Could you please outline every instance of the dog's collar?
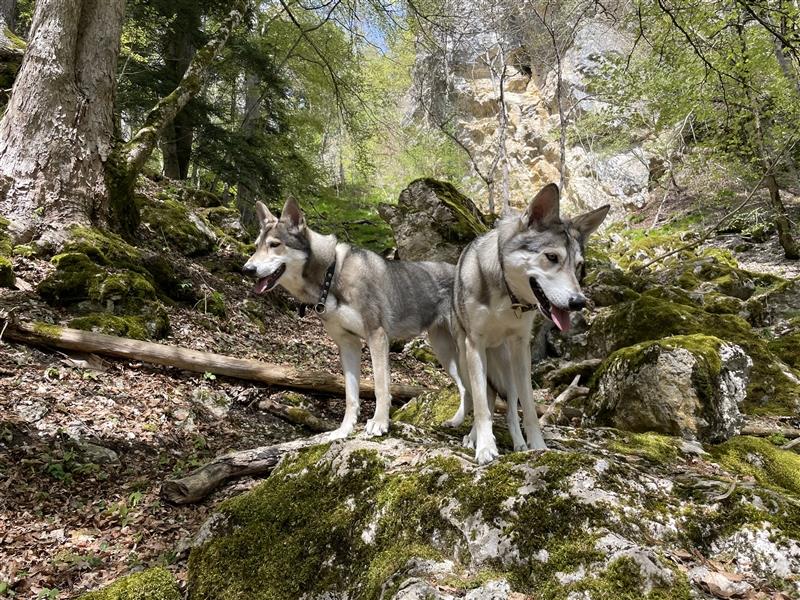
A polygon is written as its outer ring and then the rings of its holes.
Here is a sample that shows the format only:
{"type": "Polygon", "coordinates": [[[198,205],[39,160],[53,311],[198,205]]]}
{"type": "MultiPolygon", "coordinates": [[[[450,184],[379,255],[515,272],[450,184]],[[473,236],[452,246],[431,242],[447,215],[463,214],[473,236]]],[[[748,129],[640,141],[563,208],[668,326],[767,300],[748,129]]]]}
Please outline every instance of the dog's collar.
{"type": "Polygon", "coordinates": [[[331,287],[336,265],[336,260],[335,258],[328,268],[326,272],[318,302],[314,305],[314,309],[317,314],[322,316],[326,311],[326,301],[331,287]]]}
{"type": "Polygon", "coordinates": [[[299,304],[297,308],[298,313],[301,318],[305,317],[308,308],[313,307],[314,311],[319,315],[326,313],[326,303],[332,283],[336,265],[336,258],[327,269],[322,285],[320,295],[317,303],[313,305],[304,303],[299,304]]]}

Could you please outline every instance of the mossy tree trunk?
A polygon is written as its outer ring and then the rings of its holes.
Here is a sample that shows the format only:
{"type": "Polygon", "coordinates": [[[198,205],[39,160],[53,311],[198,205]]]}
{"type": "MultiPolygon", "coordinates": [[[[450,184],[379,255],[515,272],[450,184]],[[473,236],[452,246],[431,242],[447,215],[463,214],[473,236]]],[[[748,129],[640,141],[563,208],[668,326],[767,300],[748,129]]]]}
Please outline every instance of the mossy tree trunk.
{"type": "Polygon", "coordinates": [[[103,224],[107,221],[108,193],[103,168],[111,153],[116,70],[125,5],[125,0],[40,0],[36,3],[29,43],[5,114],[0,125],[0,212],[11,221],[10,230],[16,239],[25,241],[37,238],[45,242],[58,242],[70,224],[103,224]]]}

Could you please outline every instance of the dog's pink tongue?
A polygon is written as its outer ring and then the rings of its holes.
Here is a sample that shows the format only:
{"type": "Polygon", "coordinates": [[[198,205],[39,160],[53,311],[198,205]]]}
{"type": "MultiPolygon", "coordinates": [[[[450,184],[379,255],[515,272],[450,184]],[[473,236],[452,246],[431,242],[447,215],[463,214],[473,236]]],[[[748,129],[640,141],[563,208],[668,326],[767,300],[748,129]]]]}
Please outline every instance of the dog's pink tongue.
{"type": "Polygon", "coordinates": [[[569,311],[553,306],[551,306],[551,310],[550,312],[552,320],[561,331],[568,331],[571,326],[569,311]]]}
{"type": "Polygon", "coordinates": [[[264,278],[259,280],[258,280],[254,287],[254,294],[260,294],[264,293],[267,288],[269,284],[269,278],[264,278]]]}

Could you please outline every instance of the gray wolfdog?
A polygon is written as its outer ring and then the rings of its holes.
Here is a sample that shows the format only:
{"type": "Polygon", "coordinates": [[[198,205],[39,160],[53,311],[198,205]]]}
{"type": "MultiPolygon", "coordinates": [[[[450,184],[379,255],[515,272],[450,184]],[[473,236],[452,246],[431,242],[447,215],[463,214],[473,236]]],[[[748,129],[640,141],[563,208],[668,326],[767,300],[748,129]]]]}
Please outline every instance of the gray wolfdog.
{"type": "Polygon", "coordinates": [[[550,183],[536,195],[523,214],[512,214],[501,219],[494,229],[473,241],[461,254],[456,270],[453,307],[459,330],[457,334],[462,373],[468,373],[469,393],[462,395],[462,405],[449,424],[459,425],[473,403],[474,422],[471,434],[465,438],[465,445],[474,446],[477,463],[485,464],[497,457],[498,453],[492,429],[491,411],[496,390],[506,397],[508,404],[507,422],[516,449],[546,449],[532,398],[530,338],[535,307],[562,331],[570,329],[570,311],[582,310],[587,302],[580,285],[584,268],[584,248],[587,237],[598,228],[608,213],[608,205],[569,220],[559,217],[559,188],[550,183]],[[524,438],[520,429],[517,411],[517,399],[522,403],[524,438]]]}
{"type": "Polygon", "coordinates": [[[440,362],[457,384],[463,403],[465,390],[458,373],[457,346],[452,330],[452,294],[455,266],[444,263],[388,261],[375,253],[340,242],[334,235],[322,235],[309,228],[296,200],[288,199],[279,218],[274,217],[262,202],[255,204],[261,227],[256,243],[256,251],[243,268],[244,273],[257,279],[254,291],[260,295],[280,285],[300,302],[313,305],[326,330],[338,346],[345,381],[346,411],[341,426],[330,434],[332,439],[345,437],[352,432],[359,415],[359,385],[362,339],[368,343],[373,366],[376,401],[375,415],[366,424],[368,435],[384,435],[389,427],[390,394],[389,339],[407,339],[427,331],[430,343],[440,362]]]}

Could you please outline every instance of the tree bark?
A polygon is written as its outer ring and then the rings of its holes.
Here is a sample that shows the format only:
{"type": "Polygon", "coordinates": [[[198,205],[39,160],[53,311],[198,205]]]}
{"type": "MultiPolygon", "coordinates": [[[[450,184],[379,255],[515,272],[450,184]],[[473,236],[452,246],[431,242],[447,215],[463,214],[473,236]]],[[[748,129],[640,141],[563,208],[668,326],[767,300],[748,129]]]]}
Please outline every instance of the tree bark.
{"type": "Polygon", "coordinates": [[[0,16],[8,29],[13,32],[16,30],[16,12],[17,0],[0,0],[0,16]]]}
{"type": "MultiPolygon", "coordinates": [[[[179,10],[168,32],[163,54],[167,72],[174,86],[178,86],[185,74],[196,51],[195,40],[201,25],[201,15],[198,5],[179,10]]],[[[194,130],[191,120],[184,110],[180,110],[172,122],[167,125],[160,145],[164,159],[164,174],[167,178],[175,180],[184,180],[188,177],[190,164],[194,130]]]]}
{"type": "MultiPolygon", "coordinates": [[[[340,375],[297,369],[289,366],[273,364],[251,359],[241,359],[213,353],[196,351],[178,347],[67,328],[19,323],[8,323],[3,338],[11,340],[41,346],[58,348],[138,360],[200,373],[211,373],[264,383],[270,385],[316,392],[344,395],[345,391],[344,378],[340,375]]],[[[410,385],[394,384],[389,387],[393,400],[408,400],[424,392],[425,388],[410,385]]],[[[363,378],[360,382],[361,395],[374,398],[374,383],[363,378]]],[[[4,323],[0,318],[0,330],[4,323]]]]}
{"type": "Polygon", "coordinates": [[[793,260],[800,259],[800,248],[797,243],[792,234],[791,225],[786,208],[780,196],[780,189],[775,176],[771,173],[764,179],[769,192],[771,207],[775,214],[775,223],[780,245],[783,248],[785,257],[793,260]]]}
{"type": "MultiPolygon", "coordinates": [[[[247,173],[240,177],[237,188],[237,206],[243,227],[249,231],[254,231],[258,229],[258,222],[255,212],[255,202],[257,198],[259,187],[251,174],[247,173]]],[[[242,119],[241,130],[246,140],[250,141],[254,133],[257,120],[260,112],[261,96],[259,85],[261,80],[256,74],[248,74],[245,84],[245,112],[242,119]]]]}
{"type": "Polygon", "coordinates": [[[11,222],[10,231],[16,240],[25,241],[37,238],[45,243],[61,241],[65,230],[72,224],[103,224],[107,221],[108,198],[104,166],[111,152],[116,71],[125,0],[40,0],[36,3],[29,44],[6,113],[0,124],[0,210],[11,222]]]}

